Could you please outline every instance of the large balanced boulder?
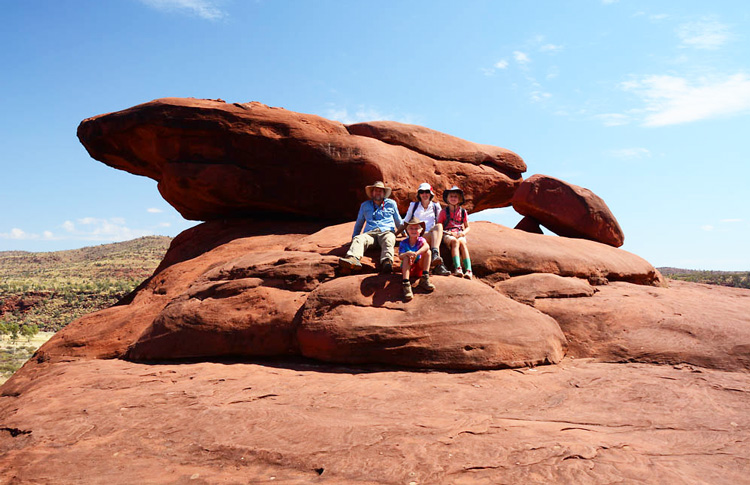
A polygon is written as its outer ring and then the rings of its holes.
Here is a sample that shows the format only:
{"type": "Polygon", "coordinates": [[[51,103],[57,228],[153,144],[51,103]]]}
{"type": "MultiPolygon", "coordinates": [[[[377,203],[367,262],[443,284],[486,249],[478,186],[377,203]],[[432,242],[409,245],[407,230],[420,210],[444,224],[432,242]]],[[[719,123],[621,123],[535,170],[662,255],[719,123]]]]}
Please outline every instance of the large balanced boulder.
{"type": "Polygon", "coordinates": [[[457,369],[512,368],[559,362],[564,354],[565,338],[554,320],[534,309],[516,302],[494,291],[483,283],[454,278],[436,278],[437,290],[425,295],[418,289],[413,302],[403,303],[401,283],[398,278],[375,275],[360,275],[340,278],[321,285],[310,294],[303,309],[298,334],[301,355],[329,362],[394,364],[411,367],[457,369]]]}
{"type": "MultiPolygon", "coordinates": [[[[519,213],[537,221],[558,235],[569,237],[589,239],[616,247],[623,246],[624,235],[617,221],[603,200],[591,191],[549,176],[537,174],[528,178],[519,186],[512,199],[513,208],[519,213]]],[[[524,221],[525,227],[534,227],[529,220],[524,221]]]]}
{"type": "Polygon", "coordinates": [[[349,133],[345,125],[318,116],[269,107],[260,103],[231,104],[218,100],[164,98],[123,110],[86,119],[78,127],[78,137],[92,157],[116,168],[156,179],[161,195],[187,219],[208,220],[241,217],[311,218],[344,221],[353,220],[365,195],[364,187],[380,179],[393,188],[393,196],[404,213],[420,182],[428,182],[438,190],[458,184],[467,192],[467,208],[472,211],[508,206],[526,168],[521,157],[507,150],[475,144],[429,129],[436,146],[431,150],[349,133]]]}

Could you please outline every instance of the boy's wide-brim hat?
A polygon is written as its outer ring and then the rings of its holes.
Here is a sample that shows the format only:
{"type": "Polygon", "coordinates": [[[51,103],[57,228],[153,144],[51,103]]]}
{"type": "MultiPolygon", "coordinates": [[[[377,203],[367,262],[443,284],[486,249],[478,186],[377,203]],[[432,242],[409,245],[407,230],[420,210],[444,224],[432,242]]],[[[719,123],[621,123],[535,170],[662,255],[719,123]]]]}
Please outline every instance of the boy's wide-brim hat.
{"type": "Polygon", "coordinates": [[[386,187],[382,181],[378,181],[373,184],[366,186],[365,190],[368,198],[372,198],[372,190],[376,188],[382,188],[385,192],[384,197],[386,198],[390,197],[392,190],[390,187],[386,187]]]}
{"type": "Polygon", "coordinates": [[[449,204],[448,199],[447,201],[448,196],[452,193],[456,193],[459,195],[460,199],[459,205],[461,205],[465,202],[464,191],[455,185],[449,189],[445,190],[443,193],[443,199],[446,204],[449,204]]]}
{"type": "Polygon", "coordinates": [[[405,226],[415,225],[419,225],[421,227],[421,231],[422,233],[425,231],[426,227],[425,222],[420,220],[420,219],[415,216],[413,216],[410,220],[405,223],[405,226]]]}
{"type": "Polygon", "coordinates": [[[431,195],[431,201],[433,197],[434,198],[435,194],[430,184],[428,183],[421,183],[417,190],[416,200],[419,201],[420,199],[420,195],[419,197],[420,192],[424,191],[428,191],[431,195]]]}

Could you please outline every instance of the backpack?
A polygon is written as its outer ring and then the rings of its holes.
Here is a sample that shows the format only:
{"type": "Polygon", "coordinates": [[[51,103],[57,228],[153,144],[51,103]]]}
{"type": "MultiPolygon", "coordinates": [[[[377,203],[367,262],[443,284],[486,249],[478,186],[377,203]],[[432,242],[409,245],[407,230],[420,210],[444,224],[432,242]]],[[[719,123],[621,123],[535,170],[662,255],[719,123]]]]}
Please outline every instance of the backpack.
{"type": "MultiPolygon", "coordinates": [[[[461,207],[459,211],[460,217],[459,219],[454,221],[459,225],[463,225],[467,218],[467,213],[465,209],[461,207]]],[[[448,206],[445,208],[446,214],[446,219],[443,227],[448,226],[448,223],[452,220],[451,216],[451,212],[448,206]]]]}

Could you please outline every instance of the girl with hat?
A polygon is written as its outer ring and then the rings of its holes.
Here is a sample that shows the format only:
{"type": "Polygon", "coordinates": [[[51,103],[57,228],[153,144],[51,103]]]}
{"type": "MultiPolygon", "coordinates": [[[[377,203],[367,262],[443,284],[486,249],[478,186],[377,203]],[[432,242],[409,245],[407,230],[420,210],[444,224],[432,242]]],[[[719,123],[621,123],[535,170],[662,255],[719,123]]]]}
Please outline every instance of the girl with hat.
{"type": "Polygon", "coordinates": [[[410,280],[411,276],[420,277],[417,286],[429,292],[434,291],[435,287],[429,280],[429,271],[431,259],[430,248],[423,235],[425,230],[425,223],[417,218],[413,216],[405,225],[408,237],[402,241],[399,246],[399,256],[401,260],[403,293],[405,301],[410,301],[413,297],[412,286],[410,280]]]}
{"type": "Polygon", "coordinates": [[[470,256],[467,244],[466,236],[469,231],[469,224],[467,211],[460,206],[465,203],[464,191],[455,185],[443,193],[443,199],[448,205],[439,215],[437,222],[443,224],[444,230],[443,240],[450,249],[454,266],[453,274],[460,277],[473,278],[470,256]],[[465,271],[462,271],[462,264],[465,271]]]}
{"type": "MultiPolygon", "coordinates": [[[[431,186],[429,183],[421,183],[417,190],[417,196],[415,201],[411,203],[403,220],[409,220],[413,217],[417,218],[425,224],[426,231],[425,238],[431,248],[431,260],[432,274],[441,275],[449,275],[450,273],[444,265],[443,260],[440,255],[439,248],[443,238],[443,225],[436,223],[439,214],[442,209],[439,203],[433,200],[435,195],[431,186]]],[[[401,233],[406,225],[404,224],[397,230],[397,234],[401,233]]]]}

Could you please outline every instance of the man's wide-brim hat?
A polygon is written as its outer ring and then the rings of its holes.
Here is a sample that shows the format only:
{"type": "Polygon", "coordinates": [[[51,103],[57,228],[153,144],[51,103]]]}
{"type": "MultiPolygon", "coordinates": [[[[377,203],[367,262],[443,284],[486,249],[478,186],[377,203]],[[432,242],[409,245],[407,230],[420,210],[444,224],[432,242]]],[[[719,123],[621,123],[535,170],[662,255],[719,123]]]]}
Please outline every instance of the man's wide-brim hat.
{"type": "Polygon", "coordinates": [[[456,193],[459,195],[460,199],[459,205],[461,205],[465,202],[464,191],[455,185],[449,189],[445,190],[443,193],[443,199],[446,204],[449,204],[448,199],[447,201],[448,197],[451,193],[456,193]]]}
{"type": "Polygon", "coordinates": [[[435,194],[430,184],[428,183],[421,183],[417,190],[417,195],[416,200],[419,201],[420,199],[420,192],[426,191],[430,193],[431,195],[431,201],[433,197],[434,198],[435,194]]]}
{"type": "Polygon", "coordinates": [[[420,219],[415,216],[413,216],[410,220],[405,223],[405,226],[416,225],[420,226],[421,227],[421,231],[420,235],[422,235],[425,231],[426,227],[425,222],[420,220],[420,219]]]}
{"type": "Polygon", "coordinates": [[[366,193],[368,198],[372,198],[372,193],[373,189],[377,188],[381,188],[385,190],[384,197],[386,198],[390,197],[392,190],[390,187],[386,187],[382,181],[378,181],[373,184],[366,186],[366,193]]]}

